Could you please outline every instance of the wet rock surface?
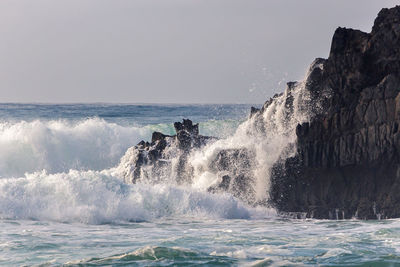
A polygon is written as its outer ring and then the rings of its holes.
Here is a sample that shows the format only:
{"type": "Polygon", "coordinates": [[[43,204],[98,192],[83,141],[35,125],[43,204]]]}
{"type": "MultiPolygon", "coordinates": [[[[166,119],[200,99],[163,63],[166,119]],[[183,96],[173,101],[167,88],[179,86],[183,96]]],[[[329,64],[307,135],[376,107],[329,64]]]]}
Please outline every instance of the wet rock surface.
{"type": "Polygon", "coordinates": [[[270,203],[283,212],[304,212],[308,217],[333,219],[350,218],[371,219],[400,217],[400,72],[400,6],[389,9],[381,9],[370,34],[353,29],[339,28],[335,31],[328,60],[317,59],[322,66],[313,70],[305,83],[313,98],[321,97],[321,91],[330,92],[330,96],[325,98],[320,104],[322,109],[311,121],[297,126],[297,155],[277,163],[271,174],[270,203]]]}
{"type": "Polygon", "coordinates": [[[149,181],[156,182],[163,179],[168,179],[173,171],[177,176],[178,182],[182,182],[190,177],[187,167],[187,157],[190,151],[200,148],[212,141],[217,139],[213,137],[199,135],[198,124],[193,124],[191,120],[183,118],[183,122],[175,122],[174,127],[177,134],[172,136],[163,134],[159,132],[153,132],[151,143],[142,141],[135,146],[129,149],[121,161],[124,165],[119,167],[123,170],[122,175],[125,179],[125,181],[135,183],[139,180],[148,178],[149,181]],[[170,161],[176,159],[175,165],[170,161]]]}

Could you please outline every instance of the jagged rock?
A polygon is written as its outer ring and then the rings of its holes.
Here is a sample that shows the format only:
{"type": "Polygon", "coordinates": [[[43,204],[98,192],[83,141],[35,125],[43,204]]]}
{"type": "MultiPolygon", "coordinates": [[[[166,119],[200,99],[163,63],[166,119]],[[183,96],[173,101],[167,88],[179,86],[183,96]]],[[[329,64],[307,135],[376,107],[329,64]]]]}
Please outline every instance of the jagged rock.
{"type": "MultiPolygon", "coordinates": [[[[190,183],[193,176],[193,167],[188,159],[192,152],[193,152],[218,139],[211,137],[199,135],[198,124],[193,124],[192,121],[184,119],[183,122],[175,122],[174,127],[177,134],[172,136],[163,134],[159,132],[153,132],[151,143],[143,141],[139,142],[136,146],[129,149],[121,160],[118,170],[119,175],[123,176],[126,182],[132,183],[136,183],[140,180],[147,182],[154,183],[169,181],[174,182],[181,183],[185,182],[190,183]]],[[[215,158],[211,160],[208,167],[211,172],[221,179],[217,184],[209,187],[207,191],[215,193],[223,191],[230,192],[235,196],[244,200],[250,203],[254,201],[253,182],[252,171],[254,168],[254,162],[255,156],[253,152],[245,148],[238,149],[223,149],[217,152],[215,158]]]]}
{"type": "Polygon", "coordinates": [[[318,59],[321,68],[313,69],[306,82],[312,98],[321,97],[320,91],[330,91],[330,96],[321,102],[322,111],[314,111],[317,115],[309,122],[298,125],[296,130],[297,138],[297,156],[277,163],[273,170],[271,181],[270,203],[282,212],[305,212],[309,217],[322,218],[348,218],[357,217],[363,219],[368,219],[400,217],[400,198],[398,193],[400,188],[400,16],[400,6],[389,9],[382,9],[375,21],[371,33],[365,33],[357,30],[338,28],[333,36],[331,49],[328,60],[318,59]]]}
{"type": "Polygon", "coordinates": [[[182,182],[190,172],[186,163],[188,154],[191,150],[200,148],[217,138],[199,135],[198,124],[193,124],[191,120],[184,119],[183,123],[179,122],[174,123],[176,134],[172,136],[163,134],[159,132],[153,132],[152,136],[151,143],[143,141],[139,142],[136,146],[130,148],[121,160],[120,166],[118,168],[120,175],[124,177],[125,181],[135,183],[141,179],[146,179],[154,183],[164,179],[169,179],[172,174],[176,174],[178,182],[182,182]],[[177,159],[175,167],[171,162],[175,159],[177,159]]]}

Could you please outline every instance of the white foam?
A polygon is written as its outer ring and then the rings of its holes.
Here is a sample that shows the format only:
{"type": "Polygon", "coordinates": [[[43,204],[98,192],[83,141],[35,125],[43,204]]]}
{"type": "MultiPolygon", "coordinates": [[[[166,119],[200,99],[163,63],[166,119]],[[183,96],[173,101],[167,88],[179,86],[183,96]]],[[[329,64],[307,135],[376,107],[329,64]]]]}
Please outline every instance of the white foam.
{"type": "MultiPolygon", "coordinates": [[[[263,208],[255,209],[247,206],[227,193],[211,194],[207,192],[208,188],[219,181],[227,170],[219,171],[211,166],[220,151],[232,149],[245,149],[255,156],[247,171],[253,179],[252,184],[255,194],[248,199],[263,201],[268,199],[269,179],[271,169],[278,160],[295,154],[296,128],[298,124],[309,120],[311,115],[307,107],[309,96],[304,83],[299,83],[279,96],[274,98],[264,108],[262,116],[255,116],[241,124],[233,135],[212,143],[197,151],[193,151],[188,158],[188,184],[179,187],[176,182],[179,153],[174,145],[168,146],[164,152],[168,168],[166,172],[151,172],[152,166],[146,166],[151,170],[146,172],[148,181],[133,185],[124,183],[122,173],[132,174],[137,154],[134,148],[127,149],[142,139],[149,140],[152,132],[156,130],[169,134],[165,129],[171,130],[172,125],[139,127],[123,126],[98,119],[89,119],[78,122],[56,121],[10,122],[0,123],[0,178],[0,215],[4,217],[45,219],[60,221],[77,221],[95,223],[122,220],[147,220],[167,216],[203,214],[201,216],[229,218],[261,218],[271,215],[271,210],[263,208]],[[126,150],[125,155],[117,166],[118,161],[126,150]],[[286,99],[292,99],[292,105],[287,103],[286,99]],[[8,177],[21,177],[25,173],[25,178],[13,178],[8,177]],[[156,177],[161,173],[166,177],[156,177]],[[150,181],[153,185],[143,184],[150,181]]],[[[210,121],[207,130],[223,129],[230,125],[230,121],[222,123],[210,121]]]]}
{"type": "Polygon", "coordinates": [[[128,126],[122,126],[114,123],[110,123],[98,118],[93,118],[74,123],[63,120],[51,121],[42,121],[38,120],[30,122],[23,121],[14,123],[8,122],[0,123],[0,177],[17,177],[22,175],[26,172],[32,172],[45,170],[49,173],[53,173],[67,171],[70,169],[97,170],[101,170],[115,165],[128,148],[143,139],[149,139],[155,126],[140,127],[128,126]]]}
{"type": "Polygon", "coordinates": [[[183,181],[189,184],[193,188],[204,191],[222,181],[222,177],[226,176],[235,179],[238,173],[247,179],[249,190],[237,195],[251,203],[265,202],[269,198],[270,180],[271,170],[278,160],[283,160],[294,155],[296,151],[296,129],[297,125],[310,120],[315,114],[319,112],[318,99],[311,99],[309,91],[306,86],[311,69],[323,67],[319,65],[312,65],[303,82],[290,84],[283,94],[274,97],[263,106],[262,112],[258,113],[239,125],[233,134],[211,143],[200,149],[192,150],[183,166],[180,161],[181,152],[177,148],[177,142],[169,140],[162,156],[166,164],[160,165],[151,163],[141,167],[138,173],[136,163],[140,152],[135,148],[130,148],[122,158],[115,174],[129,182],[133,180],[140,181],[147,181],[151,183],[174,183],[183,181]],[[219,168],[214,166],[223,151],[227,152],[223,160],[228,162],[228,168],[219,168]],[[238,162],[242,159],[237,157],[237,153],[243,153],[246,162],[238,162]]]}
{"type": "MultiPolygon", "coordinates": [[[[0,178],[22,176],[26,172],[30,173],[45,170],[49,173],[65,172],[70,169],[85,170],[102,170],[115,166],[128,148],[143,140],[150,140],[153,131],[158,131],[168,134],[174,134],[173,124],[158,124],[142,126],[124,126],[97,118],[90,118],[75,122],[64,120],[57,120],[45,121],[41,120],[12,122],[0,122],[0,178]]],[[[201,123],[200,127],[203,134],[213,133],[219,135],[232,133],[237,126],[235,121],[217,121],[213,120],[201,123]]]]}
{"type": "Polygon", "coordinates": [[[309,92],[305,90],[304,83],[299,83],[291,89],[286,90],[282,95],[275,98],[269,104],[264,106],[264,111],[262,115],[262,122],[265,132],[261,130],[257,125],[259,123],[254,116],[241,124],[233,135],[227,138],[220,140],[192,153],[189,161],[194,168],[194,187],[205,189],[217,182],[225,174],[216,172],[210,168],[218,153],[221,151],[229,149],[245,149],[254,153],[254,158],[253,167],[250,171],[255,179],[253,186],[256,200],[263,200],[268,198],[268,193],[270,181],[270,172],[274,164],[281,158],[285,158],[294,155],[295,151],[296,134],[295,129],[298,124],[309,120],[311,114],[307,108],[307,101],[309,101],[309,92]],[[289,94],[293,99],[293,110],[289,111],[286,101],[289,94]]]}
{"type": "Polygon", "coordinates": [[[109,175],[109,171],[80,171],[72,170],[67,173],[49,174],[42,172],[33,173],[20,178],[0,179],[0,217],[5,218],[28,219],[48,220],[66,222],[99,223],[118,221],[132,221],[153,220],[160,217],[189,216],[198,216],[211,218],[250,219],[254,210],[228,194],[212,194],[187,187],[183,187],[161,184],[157,185],[137,184],[127,184],[119,179],[109,175]]]}

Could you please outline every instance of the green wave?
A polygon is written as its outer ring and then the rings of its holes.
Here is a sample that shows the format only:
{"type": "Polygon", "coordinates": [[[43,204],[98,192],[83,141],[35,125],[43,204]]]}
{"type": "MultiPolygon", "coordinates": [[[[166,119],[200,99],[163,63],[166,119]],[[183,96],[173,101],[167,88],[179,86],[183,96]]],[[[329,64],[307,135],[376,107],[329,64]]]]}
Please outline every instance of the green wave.
{"type": "Polygon", "coordinates": [[[236,264],[238,259],[235,259],[223,256],[215,256],[186,249],[174,247],[162,247],[156,246],[152,247],[148,246],[143,248],[138,249],[132,252],[102,258],[100,257],[92,258],[73,263],[68,263],[63,266],[231,266],[236,264]]]}

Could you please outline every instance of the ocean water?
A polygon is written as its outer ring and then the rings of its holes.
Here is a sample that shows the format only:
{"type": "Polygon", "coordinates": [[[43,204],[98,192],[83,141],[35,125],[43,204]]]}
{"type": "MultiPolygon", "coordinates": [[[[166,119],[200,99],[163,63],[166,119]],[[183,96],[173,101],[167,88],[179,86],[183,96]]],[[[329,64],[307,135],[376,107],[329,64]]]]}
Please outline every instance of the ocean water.
{"type": "MultiPolygon", "coordinates": [[[[265,113],[265,123],[270,131],[265,143],[247,136],[252,124],[247,120],[251,105],[132,105],[92,104],[56,105],[34,104],[0,104],[0,265],[9,266],[249,266],[400,266],[400,220],[386,220],[378,221],[293,219],[280,215],[272,208],[249,205],[227,193],[210,194],[206,190],[218,177],[205,167],[217,150],[242,145],[258,148],[257,153],[267,154],[256,164],[255,175],[265,173],[266,169],[293,140],[293,129],[298,121],[307,120],[307,116],[299,115],[283,124],[279,123],[285,115],[278,100],[265,113]],[[173,122],[188,118],[200,123],[200,134],[218,136],[219,141],[192,155],[190,159],[195,167],[193,184],[177,184],[169,182],[128,184],[119,175],[118,168],[126,151],[141,140],[149,140],[154,130],[173,135],[173,122]]],[[[255,184],[262,194],[268,186],[268,181],[259,180],[255,184]]]]}

